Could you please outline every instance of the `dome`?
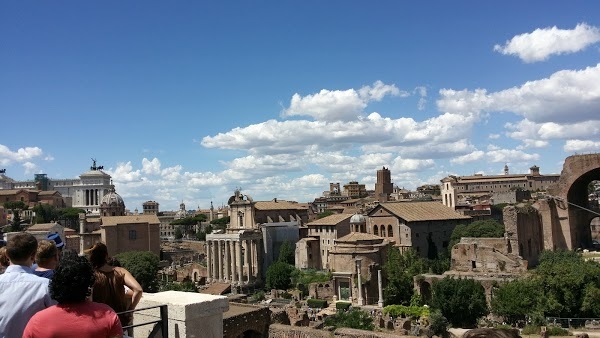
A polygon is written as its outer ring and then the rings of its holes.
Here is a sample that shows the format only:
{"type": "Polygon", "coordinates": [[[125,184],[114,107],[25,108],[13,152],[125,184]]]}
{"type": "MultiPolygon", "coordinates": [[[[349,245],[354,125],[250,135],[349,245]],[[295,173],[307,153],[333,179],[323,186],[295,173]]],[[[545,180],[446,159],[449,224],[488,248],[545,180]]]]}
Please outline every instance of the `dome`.
{"type": "Polygon", "coordinates": [[[354,214],[350,219],[350,223],[353,224],[361,224],[366,223],[366,219],[364,215],[360,214],[356,213],[358,214],[354,214]]]}
{"type": "Polygon", "coordinates": [[[100,205],[108,205],[106,206],[114,205],[121,206],[119,205],[124,205],[124,202],[121,196],[115,192],[115,189],[113,184],[110,189],[108,194],[104,195],[101,201],[100,205]]]}

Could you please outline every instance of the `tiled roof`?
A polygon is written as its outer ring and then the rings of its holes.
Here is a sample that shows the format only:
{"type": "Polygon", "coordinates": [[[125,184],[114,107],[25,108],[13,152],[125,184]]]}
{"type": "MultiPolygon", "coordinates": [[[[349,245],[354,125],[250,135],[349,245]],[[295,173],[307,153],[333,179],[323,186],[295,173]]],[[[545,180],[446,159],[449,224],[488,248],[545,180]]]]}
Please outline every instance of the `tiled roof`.
{"type": "Polygon", "coordinates": [[[52,195],[59,194],[59,192],[57,191],[41,191],[40,190],[39,195],[52,195]]]}
{"type": "Polygon", "coordinates": [[[336,225],[342,222],[347,219],[351,218],[353,214],[333,214],[320,219],[318,219],[307,224],[307,226],[311,226],[336,225]]]}
{"type": "Polygon", "coordinates": [[[159,224],[160,222],[156,215],[135,215],[131,216],[105,216],[101,217],[103,227],[104,226],[114,226],[118,224],[127,224],[140,223],[159,224]]]}
{"type": "MultiPolygon", "coordinates": [[[[393,202],[391,203],[382,203],[380,206],[396,216],[401,218],[408,222],[419,221],[453,220],[471,219],[471,217],[462,215],[454,211],[452,208],[445,206],[439,202],[393,202]]],[[[372,211],[369,216],[374,213],[372,211]]],[[[378,209],[379,208],[375,208],[374,211],[378,209]]]]}
{"type": "Polygon", "coordinates": [[[23,189],[0,189],[0,195],[13,195],[21,191],[32,192],[36,192],[35,190],[23,189]]]}
{"type": "Polygon", "coordinates": [[[306,210],[308,206],[297,203],[293,203],[288,201],[279,200],[277,201],[259,201],[255,202],[255,208],[258,210],[306,210]]]}
{"type": "Polygon", "coordinates": [[[355,232],[351,232],[351,233],[336,240],[336,241],[343,242],[353,242],[371,240],[378,240],[382,241],[384,238],[371,234],[367,233],[355,232]]]}

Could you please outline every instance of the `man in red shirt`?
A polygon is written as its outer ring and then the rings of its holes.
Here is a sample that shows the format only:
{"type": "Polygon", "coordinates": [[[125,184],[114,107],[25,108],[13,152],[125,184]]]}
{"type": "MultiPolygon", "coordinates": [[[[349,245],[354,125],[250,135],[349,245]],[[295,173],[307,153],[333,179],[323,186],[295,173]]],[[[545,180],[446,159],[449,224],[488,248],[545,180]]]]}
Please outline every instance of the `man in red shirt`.
{"type": "Polygon", "coordinates": [[[28,323],[23,334],[23,338],[47,338],[56,337],[91,338],[102,337],[119,338],[123,337],[123,331],[117,314],[107,305],[93,302],[88,299],[95,279],[93,269],[87,259],[73,252],[64,255],[58,267],[55,271],[50,288],[50,295],[59,303],[35,314],[28,323]]]}

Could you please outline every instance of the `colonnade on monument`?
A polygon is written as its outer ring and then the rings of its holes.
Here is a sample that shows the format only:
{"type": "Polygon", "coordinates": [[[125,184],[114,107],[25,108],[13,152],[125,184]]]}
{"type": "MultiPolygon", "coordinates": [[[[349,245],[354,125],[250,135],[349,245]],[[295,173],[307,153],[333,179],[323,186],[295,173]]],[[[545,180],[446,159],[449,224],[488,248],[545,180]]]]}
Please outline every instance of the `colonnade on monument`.
{"type": "Polygon", "coordinates": [[[261,258],[262,246],[260,237],[256,238],[241,238],[237,236],[219,235],[207,235],[206,243],[207,265],[207,283],[218,282],[230,283],[234,285],[246,285],[261,281],[261,258]]]}

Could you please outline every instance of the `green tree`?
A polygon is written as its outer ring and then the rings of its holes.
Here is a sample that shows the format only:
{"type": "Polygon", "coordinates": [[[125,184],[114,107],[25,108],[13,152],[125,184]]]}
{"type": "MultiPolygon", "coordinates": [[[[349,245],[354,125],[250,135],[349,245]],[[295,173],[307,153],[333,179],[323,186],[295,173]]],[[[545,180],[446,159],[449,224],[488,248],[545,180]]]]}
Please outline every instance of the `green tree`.
{"type": "Polygon", "coordinates": [[[293,265],[295,264],[295,249],[290,241],[284,241],[280,247],[279,253],[278,256],[278,261],[287,263],[293,265]]]}
{"type": "Polygon", "coordinates": [[[175,239],[182,239],[183,237],[183,232],[179,226],[177,226],[175,230],[174,235],[175,239]]]}
{"type": "Polygon", "coordinates": [[[396,304],[409,305],[412,296],[414,292],[413,283],[413,277],[417,275],[428,271],[428,267],[426,261],[420,257],[415,251],[411,249],[401,253],[398,248],[391,246],[388,249],[388,258],[384,265],[383,270],[387,278],[388,282],[384,289],[384,303],[387,305],[396,304]]]}
{"type": "Polygon", "coordinates": [[[482,220],[480,221],[476,221],[466,225],[462,224],[457,225],[451,235],[449,250],[451,250],[453,246],[459,242],[462,237],[473,237],[480,238],[484,237],[495,238],[504,237],[504,225],[495,220],[482,220]]]}
{"type": "Polygon", "coordinates": [[[59,217],[58,210],[54,206],[47,204],[43,204],[39,203],[34,206],[32,210],[35,212],[35,218],[34,223],[49,223],[53,221],[57,221],[59,217]]]}
{"type": "Polygon", "coordinates": [[[158,277],[159,261],[159,257],[153,253],[148,251],[131,251],[118,254],[115,256],[120,262],[123,267],[129,271],[142,287],[145,292],[157,292],[159,289],[158,277]]]}
{"type": "Polygon", "coordinates": [[[289,288],[291,284],[291,277],[294,267],[289,264],[284,262],[279,261],[270,265],[266,273],[266,289],[276,289],[285,290],[289,288]]]}
{"type": "Polygon", "coordinates": [[[442,315],[447,318],[454,327],[465,327],[463,328],[475,327],[479,318],[488,314],[486,299],[483,286],[479,283],[471,279],[445,277],[445,278],[434,283],[433,288],[432,307],[441,311],[442,315]]]}
{"type": "Polygon", "coordinates": [[[226,217],[219,218],[212,221],[209,223],[217,226],[214,228],[225,228],[228,223],[229,225],[230,221],[230,216],[226,216],[226,217]]]}
{"type": "Polygon", "coordinates": [[[27,209],[29,207],[22,201],[8,201],[3,203],[4,209],[10,210],[13,215],[12,225],[11,223],[10,231],[14,231],[16,232],[23,231],[22,223],[20,215],[20,212],[27,209]]]}
{"type": "Polygon", "coordinates": [[[71,229],[75,230],[79,230],[79,214],[85,213],[85,210],[77,208],[67,207],[69,208],[62,208],[57,210],[58,215],[58,219],[62,225],[71,229]]]}
{"type": "Polygon", "coordinates": [[[336,328],[344,327],[365,330],[374,331],[374,326],[373,319],[370,314],[365,311],[355,308],[351,310],[346,312],[341,311],[333,316],[329,316],[325,319],[324,326],[332,326],[336,328]]]}
{"type": "Polygon", "coordinates": [[[584,294],[582,302],[581,311],[584,316],[596,318],[600,317],[600,290],[597,286],[592,283],[589,283],[584,290],[584,294]]]}
{"type": "Polygon", "coordinates": [[[198,292],[198,291],[194,283],[190,281],[185,281],[180,283],[178,282],[173,282],[161,283],[160,287],[160,291],[172,291],[193,292],[198,292]]]}
{"type": "Polygon", "coordinates": [[[491,302],[491,309],[494,314],[502,316],[506,322],[513,324],[526,319],[526,316],[536,313],[540,308],[540,301],[543,297],[543,291],[542,286],[539,280],[535,278],[523,278],[514,280],[502,285],[494,291],[494,295],[491,302]]]}

